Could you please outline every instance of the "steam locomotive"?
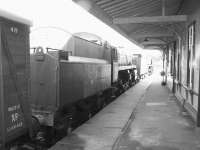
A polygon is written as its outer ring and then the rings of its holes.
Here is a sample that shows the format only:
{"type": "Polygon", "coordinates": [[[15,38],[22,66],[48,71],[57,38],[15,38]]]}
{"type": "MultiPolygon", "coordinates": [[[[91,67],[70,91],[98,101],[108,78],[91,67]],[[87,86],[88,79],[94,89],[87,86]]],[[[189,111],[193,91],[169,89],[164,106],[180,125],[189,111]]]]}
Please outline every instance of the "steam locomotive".
{"type": "Polygon", "coordinates": [[[84,117],[88,119],[116,97],[133,85],[140,79],[140,64],[141,56],[129,53],[121,52],[106,42],[101,40],[97,37],[90,39],[82,37],[91,37],[93,34],[78,33],[73,35],[67,40],[62,48],[52,47],[33,47],[33,51],[30,55],[29,46],[29,28],[32,24],[28,21],[14,16],[10,14],[2,14],[0,26],[1,31],[0,33],[1,37],[0,62],[1,66],[0,73],[0,97],[1,95],[0,104],[0,149],[5,149],[9,147],[17,147],[19,138],[28,135],[33,140],[39,140],[44,139],[43,134],[49,132],[56,135],[67,132],[81,122],[84,117]]]}
{"type": "Polygon", "coordinates": [[[115,97],[123,92],[137,82],[136,66],[133,62],[135,57],[131,57],[131,54],[126,54],[120,55],[116,48],[97,38],[91,40],[82,37],[89,37],[94,36],[88,33],[76,33],[69,38],[61,50],[47,47],[45,51],[42,47],[36,48],[30,58],[31,70],[31,98],[30,102],[32,110],[32,115],[36,117],[41,125],[45,127],[51,127],[62,133],[71,129],[74,126],[85,120],[83,118],[89,119],[90,117],[101,109],[115,97]]]}

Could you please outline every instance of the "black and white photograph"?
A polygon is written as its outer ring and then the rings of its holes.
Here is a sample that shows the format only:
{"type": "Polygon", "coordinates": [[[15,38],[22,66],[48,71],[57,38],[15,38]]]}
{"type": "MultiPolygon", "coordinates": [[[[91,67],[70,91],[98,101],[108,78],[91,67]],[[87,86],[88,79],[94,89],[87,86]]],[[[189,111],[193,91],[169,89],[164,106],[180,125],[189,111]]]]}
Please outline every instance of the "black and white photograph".
{"type": "Polygon", "coordinates": [[[0,150],[200,150],[200,0],[195,0],[0,0],[0,150]]]}

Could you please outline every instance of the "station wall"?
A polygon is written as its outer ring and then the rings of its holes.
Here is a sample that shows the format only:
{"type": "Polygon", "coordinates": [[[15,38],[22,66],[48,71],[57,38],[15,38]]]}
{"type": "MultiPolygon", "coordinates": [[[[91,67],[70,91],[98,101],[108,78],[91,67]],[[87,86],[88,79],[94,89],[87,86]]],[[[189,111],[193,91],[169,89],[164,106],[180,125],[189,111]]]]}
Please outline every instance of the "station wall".
{"type": "Polygon", "coordinates": [[[176,41],[170,43],[165,51],[166,56],[167,78],[167,83],[169,87],[175,94],[188,111],[192,116],[195,121],[197,121],[198,101],[199,81],[200,49],[200,1],[196,0],[192,0],[188,1],[184,1],[181,8],[177,14],[184,15],[188,15],[188,21],[184,24],[178,24],[174,27],[177,33],[176,41]]]}

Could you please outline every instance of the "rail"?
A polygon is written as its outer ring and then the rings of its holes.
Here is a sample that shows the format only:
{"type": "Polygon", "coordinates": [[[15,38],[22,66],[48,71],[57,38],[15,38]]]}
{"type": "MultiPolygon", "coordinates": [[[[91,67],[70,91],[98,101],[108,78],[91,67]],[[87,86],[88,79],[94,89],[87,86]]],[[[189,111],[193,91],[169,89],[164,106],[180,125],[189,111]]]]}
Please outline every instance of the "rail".
{"type": "MultiPolygon", "coordinates": [[[[46,50],[47,48],[47,52],[49,52],[49,50],[62,51],[63,51],[62,49],[58,49],[47,47],[46,50]]],[[[72,55],[72,51],[64,51],[66,52],[67,52],[68,55],[72,55]]]]}

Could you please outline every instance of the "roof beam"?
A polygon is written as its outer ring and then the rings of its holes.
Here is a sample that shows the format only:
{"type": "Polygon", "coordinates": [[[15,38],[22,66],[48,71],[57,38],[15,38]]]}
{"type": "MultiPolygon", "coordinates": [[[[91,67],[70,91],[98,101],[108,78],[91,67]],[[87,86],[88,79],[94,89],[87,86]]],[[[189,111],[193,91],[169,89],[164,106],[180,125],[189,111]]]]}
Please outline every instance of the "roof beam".
{"type": "Polygon", "coordinates": [[[150,46],[162,46],[167,44],[163,42],[164,43],[145,43],[141,45],[150,46]]]}
{"type": "Polygon", "coordinates": [[[165,42],[161,41],[146,41],[148,42],[143,42],[140,44],[145,45],[162,45],[167,44],[165,42]]]}
{"type": "Polygon", "coordinates": [[[163,46],[144,46],[144,50],[145,49],[157,50],[161,50],[162,48],[161,47],[163,46]]]}
{"type": "Polygon", "coordinates": [[[155,46],[151,45],[153,46],[145,46],[142,48],[147,49],[152,49],[157,50],[161,50],[166,46],[160,45],[155,46]]]}
{"type": "Polygon", "coordinates": [[[146,33],[138,34],[133,34],[135,33],[128,35],[134,38],[145,38],[152,37],[156,38],[163,37],[172,37],[175,36],[171,33],[153,33],[149,34],[151,33],[148,33],[144,34],[146,33]]]}
{"type": "Polygon", "coordinates": [[[164,47],[167,45],[165,44],[147,44],[149,45],[145,45],[142,47],[146,49],[149,48],[154,48],[152,47],[157,48],[155,47],[159,48],[164,47]]]}
{"type": "Polygon", "coordinates": [[[183,22],[187,21],[187,15],[175,15],[173,16],[161,16],[145,17],[131,17],[115,18],[113,19],[113,23],[116,24],[123,24],[138,23],[138,24],[141,23],[163,23],[178,22],[183,22]]]}

